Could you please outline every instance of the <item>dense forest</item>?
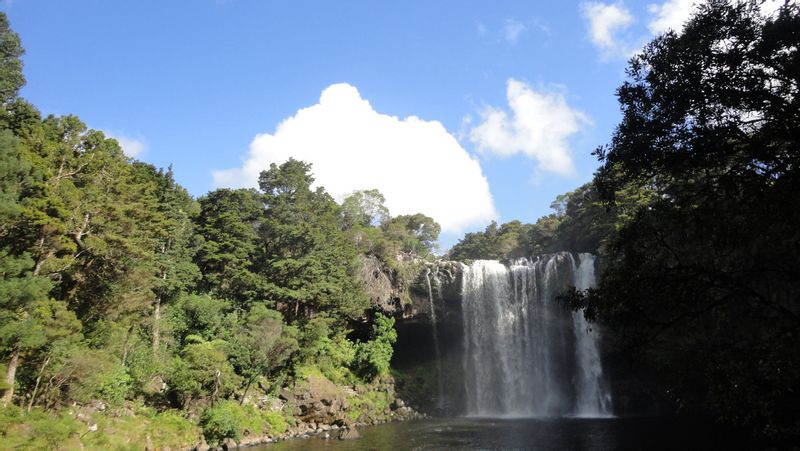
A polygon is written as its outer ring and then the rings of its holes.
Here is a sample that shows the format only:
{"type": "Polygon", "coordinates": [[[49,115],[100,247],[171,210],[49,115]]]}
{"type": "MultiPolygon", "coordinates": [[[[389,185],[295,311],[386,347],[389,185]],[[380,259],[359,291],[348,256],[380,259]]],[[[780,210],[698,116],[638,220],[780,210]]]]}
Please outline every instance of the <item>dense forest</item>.
{"type": "MultiPolygon", "coordinates": [[[[65,419],[60,423],[41,413],[98,400],[117,408],[132,401],[160,427],[181,430],[189,426],[176,411],[197,415],[210,443],[241,434],[245,416],[242,404],[253,391],[273,392],[309,374],[319,373],[338,384],[368,385],[388,375],[394,320],[373,309],[363,278],[374,278],[374,271],[386,273],[398,284],[415,260],[430,257],[440,226],[424,214],[389,217],[378,191],[355,192],[339,205],[322,187],[314,189],[311,165],[293,159],[262,171],[258,190],[217,190],[195,200],[174,180],[173,173],[126,157],[116,141],[86,127],[76,116],[42,117],[35,107],[17,95],[23,83],[20,42],[4,15],[0,17],[0,184],[0,350],[2,354],[2,406],[18,405],[18,410],[3,410],[0,426],[4,435],[14,424],[28,422],[34,428],[28,447],[50,446],[68,438],[78,425],[65,419]],[[362,340],[346,337],[355,326],[373,333],[362,340]]],[[[267,415],[249,430],[283,432],[286,419],[267,415]]]]}
{"type": "MultiPolygon", "coordinates": [[[[21,41],[0,14],[0,366],[5,377],[0,383],[0,435],[13,446],[36,448],[83,445],[109,449],[120,445],[112,435],[86,434],[73,410],[103,401],[93,420],[131,440],[152,439],[154,447],[191,445],[199,430],[211,444],[250,433],[279,433],[294,425],[295,417],[258,407],[258,396],[278,393],[314,376],[340,386],[354,387],[348,421],[361,421],[371,410],[382,415],[393,401],[391,361],[395,318],[425,262],[434,260],[440,226],[425,214],[390,216],[378,190],[358,191],[338,203],[321,187],[314,187],[313,166],[293,159],[264,168],[256,189],[217,189],[195,200],[166,170],[126,157],[117,143],[72,116],[44,116],[18,93],[24,83],[21,41]]],[[[602,271],[597,288],[564,294],[560,299],[603,327],[609,351],[651,377],[676,414],[695,415],[745,430],[764,443],[780,446],[800,440],[800,62],[800,6],[788,1],[773,19],[760,15],[757,2],[711,1],[704,5],[680,33],[663,33],[629,61],[626,80],[617,91],[623,117],[609,143],[594,150],[601,164],[592,181],[554,200],[553,213],[532,224],[513,221],[468,234],[443,257],[450,260],[510,259],[563,250],[598,254],[602,271]]]]}

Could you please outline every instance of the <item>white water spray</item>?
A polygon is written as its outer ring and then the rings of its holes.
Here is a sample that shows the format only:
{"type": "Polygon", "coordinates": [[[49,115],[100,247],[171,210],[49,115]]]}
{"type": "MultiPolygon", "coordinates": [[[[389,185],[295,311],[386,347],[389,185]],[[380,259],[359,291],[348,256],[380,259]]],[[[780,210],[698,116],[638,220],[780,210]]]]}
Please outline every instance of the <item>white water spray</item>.
{"type": "Polygon", "coordinates": [[[555,296],[571,285],[584,290],[594,284],[594,256],[580,253],[578,265],[570,253],[559,253],[530,260],[518,260],[507,266],[495,261],[480,260],[463,267],[462,306],[464,329],[464,354],[463,361],[468,414],[478,416],[611,416],[611,400],[603,385],[602,370],[597,344],[598,332],[590,329],[581,312],[570,313],[564,306],[555,302],[555,296]]]}

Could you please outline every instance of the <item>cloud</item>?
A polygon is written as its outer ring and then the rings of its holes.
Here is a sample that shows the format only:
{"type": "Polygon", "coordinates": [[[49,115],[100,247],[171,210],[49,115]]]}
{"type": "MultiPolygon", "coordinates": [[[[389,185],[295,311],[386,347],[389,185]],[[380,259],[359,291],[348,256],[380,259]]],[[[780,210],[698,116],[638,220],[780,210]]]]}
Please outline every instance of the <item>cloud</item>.
{"type": "MultiPolygon", "coordinates": [[[[647,24],[648,33],[637,37],[633,37],[625,32],[634,24],[635,20],[633,16],[620,0],[614,3],[586,2],[581,4],[581,12],[588,22],[589,28],[589,36],[594,45],[600,49],[604,58],[621,57],[628,58],[640,51],[644,43],[653,37],[671,30],[680,33],[689,19],[704,2],[704,0],[666,0],[660,3],[648,4],[647,9],[650,18],[647,24]]],[[[785,0],[765,0],[760,5],[761,13],[767,16],[774,16],[783,4],[785,0]]]]}
{"type": "Polygon", "coordinates": [[[437,121],[428,121],[412,116],[402,119],[376,112],[352,85],[343,83],[330,86],[323,91],[318,104],[301,109],[278,125],[274,132],[257,135],[250,144],[249,153],[241,167],[213,172],[214,184],[218,187],[256,187],[259,173],[273,163],[281,164],[291,157],[311,163],[316,182],[339,200],[355,190],[377,188],[386,197],[386,204],[392,215],[423,213],[434,218],[446,232],[459,233],[468,227],[484,225],[497,216],[488,184],[477,160],[471,158],[454,137],[437,121]]]}
{"type": "Polygon", "coordinates": [[[142,137],[136,138],[130,137],[109,131],[103,130],[102,131],[106,137],[117,140],[125,155],[132,158],[135,158],[144,152],[147,148],[146,142],[142,137]]]}
{"type": "Polygon", "coordinates": [[[516,43],[520,35],[525,31],[526,27],[521,23],[513,19],[507,19],[503,28],[503,39],[507,42],[512,44],[516,43]]]}
{"type": "Polygon", "coordinates": [[[506,156],[521,153],[535,160],[539,169],[569,176],[574,170],[569,143],[569,138],[591,123],[590,118],[582,112],[574,109],[568,105],[562,93],[557,91],[535,90],[526,84],[510,78],[507,83],[507,95],[511,116],[503,109],[488,106],[481,114],[482,122],[470,130],[470,139],[481,152],[490,153],[506,156]]]}
{"type": "Polygon", "coordinates": [[[593,44],[602,50],[605,57],[620,56],[628,57],[632,50],[631,46],[618,36],[621,31],[626,29],[633,24],[634,18],[626,7],[621,3],[608,4],[593,2],[581,3],[581,12],[589,24],[589,36],[593,44]]]}
{"type": "MultiPolygon", "coordinates": [[[[702,0],[667,0],[660,4],[652,4],[648,5],[648,12],[654,16],[648,24],[648,28],[653,35],[657,35],[665,32],[671,29],[677,32],[681,32],[690,17],[703,2],[702,0]]],[[[783,0],[766,0],[760,6],[761,13],[770,16],[774,15],[783,4],[783,0]]]]}
{"type": "Polygon", "coordinates": [[[652,4],[648,5],[648,12],[655,17],[648,23],[648,28],[652,34],[657,35],[665,32],[669,30],[681,31],[685,23],[691,15],[697,4],[695,0],[668,0],[661,4],[652,4]]]}

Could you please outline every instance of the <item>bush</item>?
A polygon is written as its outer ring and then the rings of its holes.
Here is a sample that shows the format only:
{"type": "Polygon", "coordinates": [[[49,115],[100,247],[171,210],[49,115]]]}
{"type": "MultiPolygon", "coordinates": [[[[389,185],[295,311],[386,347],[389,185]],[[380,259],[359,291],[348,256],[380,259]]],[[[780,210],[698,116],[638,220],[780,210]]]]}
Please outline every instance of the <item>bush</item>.
{"type": "Polygon", "coordinates": [[[76,401],[80,403],[86,403],[94,399],[101,398],[112,404],[121,404],[130,390],[132,383],[131,377],[117,359],[106,351],[89,349],[74,350],[59,371],[66,381],[66,401],[76,401]]]}
{"type": "Polygon", "coordinates": [[[226,400],[208,408],[204,411],[201,417],[200,424],[203,429],[203,434],[206,440],[209,445],[219,445],[227,438],[233,439],[238,444],[241,439],[243,430],[247,419],[243,408],[237,402],[226,400]]]}
{"type": "Polygon", "coordinates": [[[288,427],[285,419],[280,413],[276,412],[265,412],[263,415],[264,419],[268,425],[269,433],[273,434],[277,434],[282,433],[286,431],[288,427]]]}
{"type": "Polygon", "coordinates": [[[123,366],[119,364],[115,364],[99,375],[98,386],[99,384],[98,393],[101,398],[110,404],[115,405],[120,405],[122,404],[132,385],[132,379],[123,366]]]}
{"type": "Polygon", "coordinates": [[[228,356],[224,349],[227,343],[218,339],[213,341],[186,345],[181,355],[173,360],[173,369],[168,381],[172,391],[184,405],[191,400],[206,398],[211,396],[217,383],[219,383],[217,396],[224,397],[228,395],[239,385],[241,378],[235,373],[233,368],[228,361],[228,356]]]}
{"type": "Polygon", "coordinates": [[[388,373],[390,362],[393,352],[392,344],[397,340],[397,334],[394,328],[395,318],[384,316],[380,314],[376,316],[372,334],[373,339],[367,342],[357,344],[355,356],[353,360],[353,370],[366,381],[370,381],[377,377],[388,373]]]}

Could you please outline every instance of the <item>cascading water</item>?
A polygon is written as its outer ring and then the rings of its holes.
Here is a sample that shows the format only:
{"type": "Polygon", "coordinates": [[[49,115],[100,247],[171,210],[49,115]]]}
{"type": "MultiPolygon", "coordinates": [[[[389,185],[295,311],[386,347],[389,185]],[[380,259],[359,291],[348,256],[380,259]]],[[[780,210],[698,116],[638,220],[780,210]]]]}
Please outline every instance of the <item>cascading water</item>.
{"type": "Polygon", "coordinates": [[[597,344],[597,333],[589,328],[581,312],[571,313],[562,305],[555,302],[555,296],[571,285],[583,290],[594,284],[594,255],[580,253],[578,265],[570,253],[559,253],[530,260],[520,259],[507,266],[495,261],[480,260],[463,267],[462,306],[464,329],[464,355],[463,360],[467,406],[467,414],[478,416],[609,416],[611,409],[610,397],[603,387],[602,371],[597,344]]]}
{"type": "MultiPolygon", "coordinates": [[[[593,417],[610,415],[611,407],[611,397],[602,387],[602,366],[597,345],[597,331],[590,328],[582,312],[572,312],[573,322],[576,336],[577,374],[577,386],[576,415],[593,417]]],[[[581,253],[579,257],[579,264],[576,269],[574,259],[571,264],[575,275],[574,287],[579,290],[585,290],[594,286],[596,282],[594,270],[595,264],[595,258],[592,254],[581,253]]]]}
{"type": "Polygon", "coordinates": [[[443,384],[441,362],[441,353],[437,328],[437,320],[434,300],[431,282],[431,273],[430,269],[427,269],[425,275],[427,287],[430,312],[431,330],[436,358],[438,391],[437,406],[439,409],[443,408],[443,384]]]}

